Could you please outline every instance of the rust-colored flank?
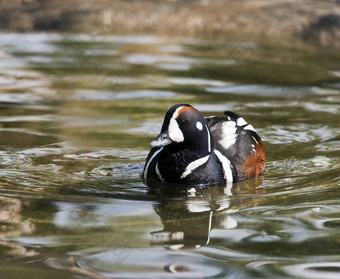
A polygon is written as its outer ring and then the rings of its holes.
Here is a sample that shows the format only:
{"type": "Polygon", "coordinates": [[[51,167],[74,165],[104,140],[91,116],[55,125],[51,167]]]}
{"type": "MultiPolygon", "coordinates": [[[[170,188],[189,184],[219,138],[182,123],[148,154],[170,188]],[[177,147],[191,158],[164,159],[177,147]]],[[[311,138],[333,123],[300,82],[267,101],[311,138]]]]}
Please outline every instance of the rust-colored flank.
{"type": "Polygon", "coordinates": [[[256,144],[256,151],[254,155],[250,156],[248,156],[243,168],[244,170],[245,178],[248,179],[256,177],[260,175],[264,172],[265,168],[265,155],[264,146],[262,142],[256,144]]]}

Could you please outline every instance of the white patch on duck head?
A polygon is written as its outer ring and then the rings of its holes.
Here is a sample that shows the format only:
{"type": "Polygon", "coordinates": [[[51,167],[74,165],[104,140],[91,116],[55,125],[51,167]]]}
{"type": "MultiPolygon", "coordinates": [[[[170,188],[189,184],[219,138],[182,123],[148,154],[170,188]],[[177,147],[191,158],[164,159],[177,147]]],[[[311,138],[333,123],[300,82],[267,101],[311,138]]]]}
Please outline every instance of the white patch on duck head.
{"type": "Polygon", "coordinates": [[[170,139],[175,142],[179,143],[184,141],[184,136],[182,132],[179,127],[178,123],[176,120],[177,117],[179,117],[179,115],[186,111],[190,111],[192,110],[196,111],[197,110],[193,107],[189,106],[181,106],[180,108],[179,106],[173,114],[171,119],[170,119],[168,131],[170,139]]]}
{"type": "Polygon", "coordinates": [[[168,131],[170,139],[175,142],[179,143],[184,141],[184,136],[182,132],[179,127],[178,122],[177,123],[176,119],[172,118],[170,121],[168,131]]]}
{"type": "Polygon", "coordinates": [[[196,126],[197,129],[201,131],[203,130],[203,124],[199,121],[197,121],[196,126]]]}

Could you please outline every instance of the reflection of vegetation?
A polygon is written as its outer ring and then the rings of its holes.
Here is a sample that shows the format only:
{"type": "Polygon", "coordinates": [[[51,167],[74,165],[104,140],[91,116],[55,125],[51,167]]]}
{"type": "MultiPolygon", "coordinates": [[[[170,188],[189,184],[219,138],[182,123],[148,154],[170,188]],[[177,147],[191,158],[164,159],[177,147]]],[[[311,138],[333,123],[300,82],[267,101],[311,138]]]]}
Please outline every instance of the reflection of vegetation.
{"type": "Polygon", "coordinates": [[[21,214],[22,207],[22,203],[19,199],[0,196],[0,221],[1,225],[0,236],[0,246],[6,247],[10,249],[10,251],[6,253],[12,256],[17,256],[24,257],[33,256],[37,254],[33,249],[30,249],[18,244],[9,241],[5,241],[2,239],[19,237],[23,234],[32,234],[35,230],[35,225],[28,221],[27,220],[23,221],[21,214]]]}
{"type": "Polygon", "coordinates": [[[336,45],[337,40],[339,40],[340,36],[340,15],[334,14],[328,14],[319,18],[315,21],[311,23],[308,27],[304,29],[303,34],[303,38],[306,40],[317,41],[323,44],[336,45]]]}
{"type": "Polygon", "coordinates": [[[86,278],[95,279],[108,279],[108,277],[106,277],[102,276],[97,273],[90,271],[80,267],[79,266],[77,262],[78,258],[77,256],[67,256],[69,257],[61,258],[53,258],[48,260],[48,263],[54,267],[63,270],[70,272],[74,274],[82,276],[86,276],[86,278]]]}

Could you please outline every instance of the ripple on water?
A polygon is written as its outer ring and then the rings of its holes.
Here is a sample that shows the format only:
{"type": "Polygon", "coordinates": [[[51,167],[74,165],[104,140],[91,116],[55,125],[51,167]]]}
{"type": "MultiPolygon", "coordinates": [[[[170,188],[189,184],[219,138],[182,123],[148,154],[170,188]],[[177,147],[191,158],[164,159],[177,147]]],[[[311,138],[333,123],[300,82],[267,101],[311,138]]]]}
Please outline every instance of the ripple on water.
{"type": "Polygon", "coordinates": [[[339,151],[340,149],[340,141],[338,140],[336,141],[330,141],[322,143],[315,145],[315,149],[318,151],[328,152],[332,152],[339,151]]]}
{"type": "Polygon", "coordinates": [[[316,156],[309,159],[304,160],[294,159],[287,159],[279,161],[272,162],[268,162],[267,167],[269,172],[276,176],[285,176],[283,177],[292,176],[301,177],[305,175],[326,171],[333,169],[336,169],[339,165],[339,161],[335,158],[330,158],[326,156],[316,156]]]}
{"type": "MultiPolygon", "coordinates": [[[[102,160],[127,159],[131,160],[140,160],[145,159],[146,155],[147,155],[147,151],[138,151],[130,149],[106,149],[104,150],[98,150],[87,152],[80,153],[66,154],[63,156],[66,158],[78,160],[90,159],[97,160],[99,159],[102,160]]],[[[124,167],[124,164],[120,166],[124,167]]]]}
{"type": "Polygon", "coordinates": [[[132,54],[125,56],[125,58],[126,62],[130,64],[145,65],[149,65],[161,62],[165,62],[180,63],[188,65],[197,63],[198,62],[196,59],[183,56],[170,56],[160,55],[140,54],[132,54]]]}
{"type": "Polygon", "coordinates": [[[136,99],[147,98],[171,98],[176,96],[177,94],[171,91],[153,90],[145,90],[127,91],[119,92],[115,91],[91,90],[76,90],[74,94],[70,98],[74,100],[86,101],[90,101],[99,100],[97,101],[122,100],[136,99]]]}
{"type": "MultiPolygon", "coordinates": [[[[339,162],[335,152],[339,150],[338,132],[333,123],[322,123],[324,114],[329,119],[339,112],[338,99],[339,82],[324,84],[326,88],[311,86],[278,86],[254,84],[235,84],[233,80],[217,80],[216,72],[222,69],[233,70],[242,66],[241,62],[215,53],[217,44],[188,39],[171,40],[150,36],[111,36],[34,34],[3,35],[0,44],[5,47],[0,57],[0,102],[11,103],[2,114],[0,119],[3,148],[0,152],[1,194],[14,196],[22,204],[20,220],[25,218],[37,220],[36,230],[8,240],[26,247],[36,247],[40,254],[38,259],[74,256],[75,260],[64,266],[49,264],[54,268],[78,268],[79,276],[86,277],[85,271],[91,271],[94,279],[99,274],[109,278],[236,278],[338,278],[340,270],[337,247],[340,224],[340,212],[335,177],[339,162]],[[207,201],[198,196],[182,200],[176,196],[174,206],[169,206],[171,198],[153,193],[139,178],[148,149],[145,143],[148,134],[157,134],[160,129],[162,115],[158,116],[158,126],[151,117],[178,96],[181,88],[188,98],[194,98],[200,111],[221,113],[225,110],[240,110],[254,116],[262,130],[260,134],[268,143],[269,149],[290,150],[289,154],[279,154],[280,159],[270,157],[264,182],[256,191],[217,200],[213,193],[207,201]],[[175,250],[176,245],[167,245],[161,242],[152,243],[152,233],[174,220],[173,225],[183,222],[192,231],[188,214],[199,216],[207,213],[210,219],[196,218],[200,225],[197,230],[204,230],[204,246],[198,248],[175,250]],[[134,149],[108,149],[86,145],[86,150],[55,143],[70,130],[77,134],[75,142],[80,145],[83,135],[80,131],[97,138],[108,136],[110,146],[115,145],[115,137],[124,142],[123,133],[142,133],[129,138],[134,149]],[[99,73],[94,80],[84,70],[81,58],[95,58],[108,63],[92,70],[99,73]],[[126,100],[130,108],[141,108],[132,126],[129,111],[121,111],[121,100],[126,100]],[[34,109],[31,104],[42,102],[50,106],[43,110],[34,109]],[[146,106],[139,99],[164,98],[146,106]],[[167,217],[162,219],[160,204],[164,202],[167,217]],[[335,189],[320,196],[320,190],[330,186],[335,189]],[[303,155],[293,145],[307,147],[303,155]],[[86,49],[71,48],[72,43],[82,45],[86,49]],[[17,138],[28,140],[26,145],[16,142],[17,138]],[[31,111],[23,114],[16,112],[23,108],[31,111]],[[46,129],[54,133],[54,137],[43,133],[46,129]],[[24,68],[37,67],[36,73],[24,68]],[[109,76],[119,72],[125,76],[109,76]],[[101,70],[110,70],[108,77],[101,70]],[[143,119],[145,109],[149,118],[143,119]],[[200,104],[208,100],[212,105],[200,104]],[[114,117],[108,117],[108,108],[114,117]],[[184,216],[179,212],[182,206],[184,216]]],[[[257,49],[262,46],[227,42],[228,47],[257,49]]],[[[183,236],[190,240],[183,227],[175,227],[173,236],[183,236]]]]}
{"type": "Polygon", "coordinates": [[[52,115],[48,114],[46,115],[35,115],[17,116],[8,116],[0,117],[0,122],[33,122],[48,121],[48,122],[52,121],[52,115]]]}
{"type": "Polygon", "coordinates": [[[191,66],[187,64],[173,63],[160,63],[155,66],[159,69],[163,70],[176,71],[186,71],[190,70],[191,66]]]}
{"type": "Polygon", "coordinates": [[[0,57],[0,91],[3,91],[4,94],[0,94],[0,101],[7,102],[18,102],[27,101],[28,103],[32,103],[38,100],[42,100],[41,96],[34,94],[29,94],[38,92],[29,92],[34,90],[36,88],[42,88],[46,89],[45,96],[51,84],[49,80],[42,74],[38,72],[27,69],[27,67],[21,59],[15,58],[11,56],[0,57]],[[7,91],[16,91],[10,93],[7,91]],[[17,91],[25,91],[19,93],[17,91]]]}
{"type": "Polygon", "coordinates": [[[73,149],[65,144],[62,143],[58,144],[54,144],[34,147],[28,148],[5,151],[0,151],[0,165],[3,167],[0,175],[3,181],[7,181],[11,183],[17,183],[16,187],[27,186],[33,187],[46,186],[51,186],[54,184],[53,180],[58,179],[60,172],[64,168],[55,161],[55,159],[61,156],[65,152],[69,152],[73,149]]]}
{"type": "Polygon", "coordinates": [[[18,167],[25,164],[29,164],[31,163],[31,159],[26,155],[19,153],[15,153],[1,150],[0,153],[0,165],[4,167],[4,166],[9,167],[17,166],[18,167]]]}
{"type": "Polygon", "coordinates": [[[340,278],[340,263],[338,262],[323,262],[315,261],[315,262],[287,265],[289,266],[283,266],[282,269],[291,276],[302,278],[317,279],[323,278],[332,279],[336,279],[340,278]]]}
{"type": "Polygon", "coordinates": [[[163,250],[163,248],[149,248],[133,249],[128,243],[122,242],[117,239],[116,249],[112,249],[91,255],[84,255],[78,254],[80,257],[77,264],[84,269],[95,271],[113,278],[117,277],[122,278],[173,278],[175,272],[181,278],[200,278],[203,273],[205,278],[210,278],[219,277],[232,274],[237,268],[219,266],[215,263],[199,255],[183,252],[179,252],[168,250],[163,250]]]}
{"type": "Polygon", "coordinates": [[[159,49],[160,52],[174,53],[178,53],[185,52],[185,50],[186,50],[184,46],[180,45],[177,45],[173,44],[175,45],[170,45],[160,46],[159,49]]]}
{"type": "Polygon", "coordinates": [[[305,102],[307,103],[304,103],[304,108],[308,109],[306,110],[321,112],[325,112],[334,114],[338,114],[340,110],[340,105],[334,104],[318,104],[309,102],[305,102]]]}
{"type": "Polygon", "coordinates": [[[56,53],[57,49],[51,42],[62,39],[60,35],[53,33],[31,33],[27,34],[23,33],[1,33],[2,42],[1,42],[5,49],[9,46],[17,51],[24,52],[37,53],[41,54],[42,53],[49,54],[56,53]]]}
{"type": "Polygon", "coordinates": [[[250,263],[246,265],[247,268],[256,272],[260,272],[262,274],[266,274],[270,277],[264,277],[267,278],[288,278],[325,279],[331,279],[340,278],[340,263],[337,261],[325,261],[324,259],[308,260],[308,262],[298,263],[293,262],[292,259],[287,258],[283,258],[275,261],[269,259],[261,261],[255,261],[250,263]]]}
{"type": "Polygon", "coordinates": [[[162,124],[159,120],[159,122],[143,122],[143,124],[141,126],[134,128],[128,130],[129,132],[146,134],[157,135],[161,130],[162,124]]]}
{"type": "Polygon", "coordinates": [[[297,124],[293,126],[289,126],[275,125],[268,129],[262,131],[261,134],[262,139],[273,144],[287,144],[299,142],[304,142],[306,143],[315,140],[319,140],[324,141],[329,140],[333,138],[337,135],[337,129],[334,129],[327,126],[319,125],[310,125],[300,123],[302,124],[297,124]]]}
{"type": "Polygon", "coordinates": [[[95,177],[108,176],[116,178],[125,179],[139,179],[141,174],[143,170],[144,164],[135,164],[115,165],[109,164],[107,165],[103,164],[99,166],[86,171],[86,174],[95,177]]]}
{"type": "Polygon", "coordinates": [[[300,97],[312,95],[318,95],[325,92],[327,90],[317,87],[310,87],[306,86],[292,87],[264,85],[254,84],[242,84],[238,85],[227,86],[215,87],[207,87],[206,92],[225,94],[231,93],[232,94],[246,95],[268,97],[272,96],[277,98],[280,97],[285,98],[292,97],[296,98],[297,94],[300,97]]]}
{"type": "Polygon", "coordinates": [[[227,102],[229,103],[221,104],[194,104],[193,106],[202,112],[216,112],[221,116],[224,111],[233,110],[235,110],[239,105],[239,103],[233,102],[227,102]]]}
{"type": "Polygon", "coordinates": [[[229,83],[227,83],[222,81],[194,78],[177,77],[175,78],[170,78],[169,77],[168,82],[172,84],[189,86],[196,85],[201,86],[201,85],[220,86],[224,86],[229,83]]]}
{"type": "MultiPolygon", "coordinates": [[[[161,38],[156,36],[150,35],[135,35],[131,36],[119,35],[93,35],[81,34],[77,34],[76,39],[78,41],[89,42],[108,43],[127,44],[146,45],[159,44],[164,43],[164,39],[161,38]]],[[[72,40],[74,38],[74,34],[70,39],[72,40]]]]}
{"type": "Polygon", "coordinates": [[[328,204],[324,205],[322,204],[318,206],[316,205],[311,208],[296,214],[296,217],[302,220],[306,223],[310,224],[310,226],[316,229],[328,230],[328,233],[332,233],[330,231],[336,232],[339,227],[340,223],[340,206],[333,204],[328,204]]]}
{"type": "Polygon", "coordinates": [[[0,94],[0,102],[3,103],[16,103],[14,104],[21,103],[33,103],[41,100],[41,97],[37,96],[36,94],[28,93],[11,93],[9,94],[0,94]]]}

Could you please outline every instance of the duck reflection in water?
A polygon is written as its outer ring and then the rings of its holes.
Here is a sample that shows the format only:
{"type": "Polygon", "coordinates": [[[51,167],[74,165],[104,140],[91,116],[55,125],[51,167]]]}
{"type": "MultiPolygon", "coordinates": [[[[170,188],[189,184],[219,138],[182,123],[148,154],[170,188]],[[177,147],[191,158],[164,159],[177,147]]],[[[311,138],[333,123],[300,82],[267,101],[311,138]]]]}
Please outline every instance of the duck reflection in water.
{"type": "Polygon", "coordinates": [[[263,176],[257,178],[232,185],[210,187],[202,189],[191,187],[187,190],[187,195],[184,197],[178,197],[178,190],[171,187],[163,187],[160,191],[160,198],[158,204],[155,205],[154,209],[161,219],[164,228],[162,230],[151,232],[152,237],[151,242],[152,245],[162,245],[167,248],[172,250],[198,248],[209,244],[210,240],[210,233],[212,229],[232,229],[237,227],[237,220],[231,216],[232,213],[255,204],[261,204],[261,200],[245,194],[261,194],[266,191],[262,188],[257,188],[263,182],[263,176]],[[164,199],[165,196],[170,198],[164,199]]]}

